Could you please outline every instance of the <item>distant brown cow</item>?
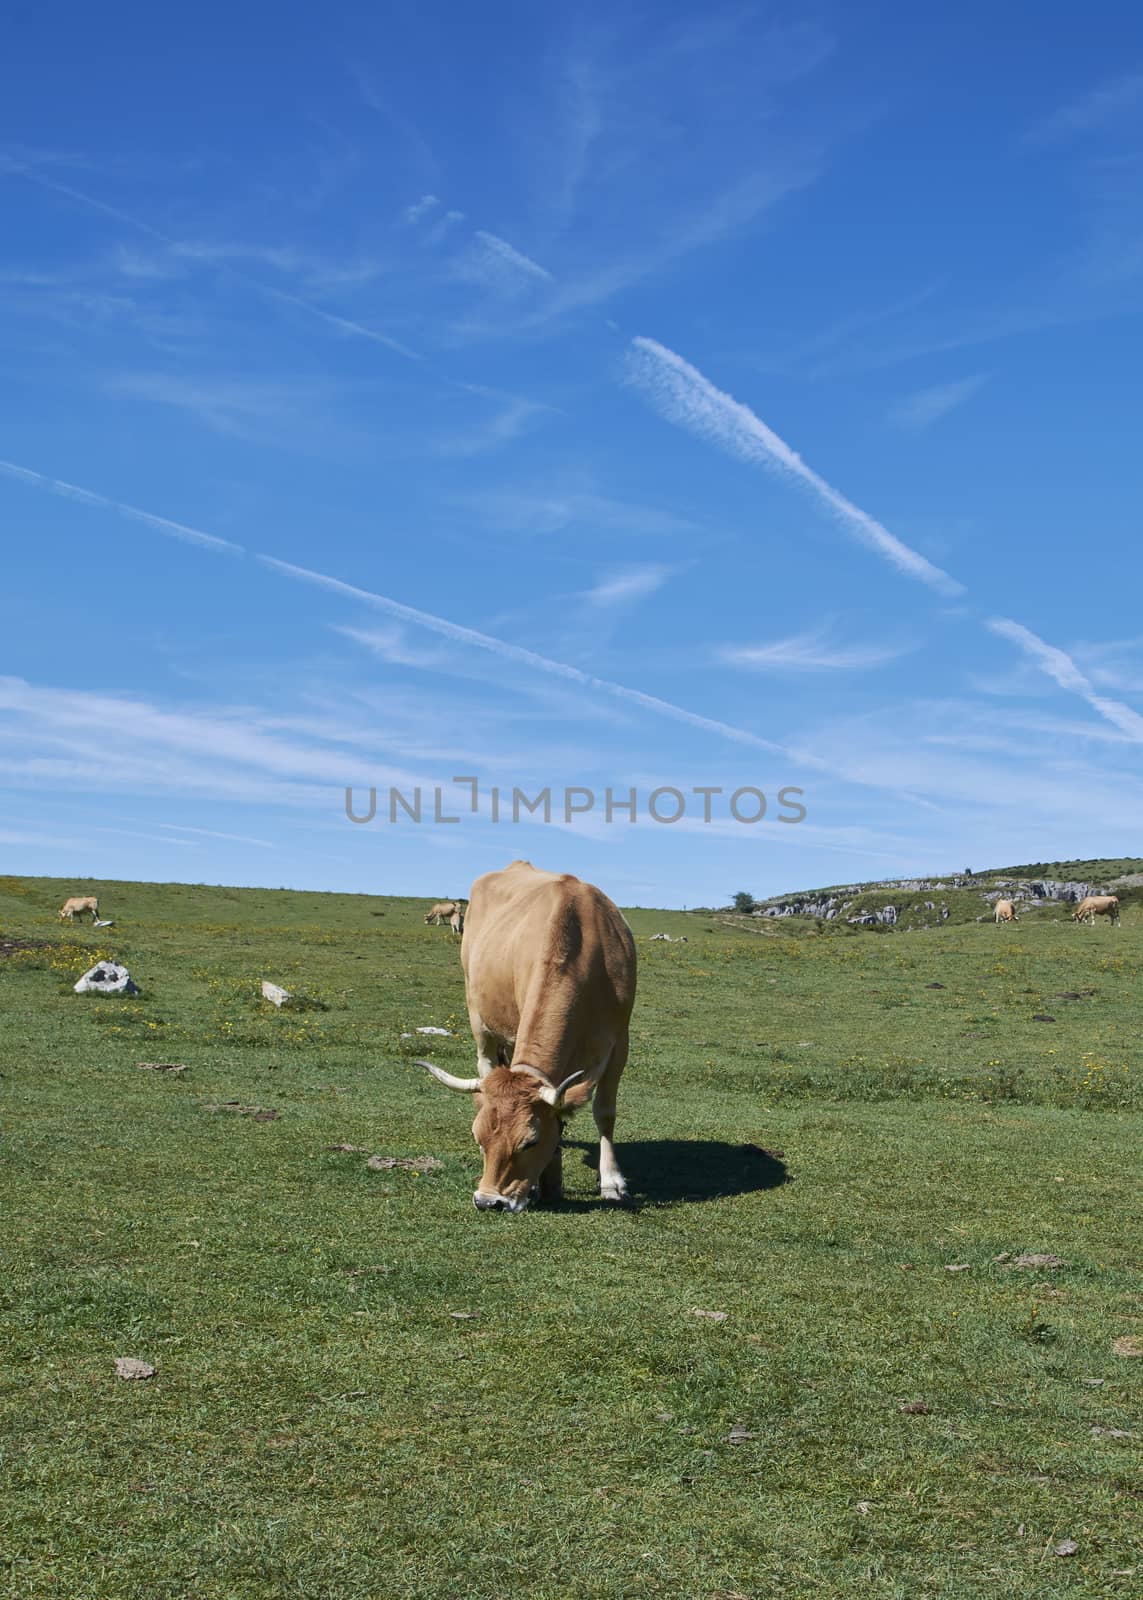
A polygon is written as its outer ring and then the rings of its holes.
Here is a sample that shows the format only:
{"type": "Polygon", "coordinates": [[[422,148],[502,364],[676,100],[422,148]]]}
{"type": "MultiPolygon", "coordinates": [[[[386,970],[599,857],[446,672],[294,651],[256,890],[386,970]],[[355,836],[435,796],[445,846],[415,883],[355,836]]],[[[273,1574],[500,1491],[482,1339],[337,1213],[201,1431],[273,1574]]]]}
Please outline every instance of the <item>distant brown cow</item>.
{"type": "Polygon", "coordinates": [[[93,896],[68,898],[57,914],[61,920],[74,920],[75,916],[83,912],[90,912],[93,922],[98,919],[99,911],[97,897],[93,896]]]}
{"type": "Polygon", "coordinates": [[[450,922],[453,916],[461,910],[460,902],[453,900],[436,902],[425,915],[424,920],[426,925],[433,923],[439,926],[443,922],[450,922]]]}
{"type": "Polygon", "coordinates": [[[1106,915],[1113,923],[1119,923],[1120,917],[1118,897],[1113,895],[1088,895],[1081,901],[1072,915],[1072,920],[1078,922],[1086,919],[1093,926],[1097,915],[1106,915]]]}
{"type": "Polygon", "coordinates": [[[997,901],[995,908],[995,921],[998,925],[1003,922],[1009,922],[1016,923],[1018,919],[1014,905],[1010,900],[1002,899],[997,901]]]}
{"type": "Polygon", "coordinates": [[[453,912],[449,919],[449,924],[452,931],[460,937],[463,933],[463,912],[459,905],[453,912]]]}

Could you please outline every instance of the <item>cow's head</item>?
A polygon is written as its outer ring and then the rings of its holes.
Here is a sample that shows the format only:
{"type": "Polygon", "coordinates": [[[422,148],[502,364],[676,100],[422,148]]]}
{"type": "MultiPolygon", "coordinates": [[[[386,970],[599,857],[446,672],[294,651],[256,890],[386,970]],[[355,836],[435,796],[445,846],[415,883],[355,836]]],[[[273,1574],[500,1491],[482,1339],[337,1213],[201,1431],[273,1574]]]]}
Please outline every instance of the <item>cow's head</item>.
{"type": "Polygon", "coordinates": [[[473,1094],[475,1111],[472,1134],[483,1152],[483,1173],[472,1200],[478,1209],[504,1209],[515,1212],[525,1209],[544,1171],[558,1150],[563,1120],[588,1102],[596,1084],[578,1071],[556,1085],[543,1073],[527,1064],[494,1068],[481,1078],[461,1079],[424,1060],[420,1064],[448,1088],[473,1094]]]}

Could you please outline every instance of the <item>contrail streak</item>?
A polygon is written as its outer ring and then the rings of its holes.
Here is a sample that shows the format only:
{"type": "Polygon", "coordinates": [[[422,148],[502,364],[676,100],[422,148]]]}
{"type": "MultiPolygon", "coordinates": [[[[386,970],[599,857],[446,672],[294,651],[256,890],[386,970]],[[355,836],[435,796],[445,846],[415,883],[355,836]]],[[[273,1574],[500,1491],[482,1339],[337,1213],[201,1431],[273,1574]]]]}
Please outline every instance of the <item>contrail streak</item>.
{"type": "Polygon", "coordinates": [[[645,393],[658,411],[670,422],[708,439],[739,459],[788,475],[802,484],[863,542],[902,572],[949,596],[963,594],[964,586],[912,549],[820,476],[748,407],[719,389],[685,359],[653,339],[639,337],[633,340],[627,363],[631,381],[645,393]]]}
{"type": "Polygon", "coordinates": [[[243,554],[243,546],[211,534],[80,487],[0,459],[0,472],[13,479],[94,508],[112,511],[150,526],[167,535],[207,548],[231,554],[243,554]]]}

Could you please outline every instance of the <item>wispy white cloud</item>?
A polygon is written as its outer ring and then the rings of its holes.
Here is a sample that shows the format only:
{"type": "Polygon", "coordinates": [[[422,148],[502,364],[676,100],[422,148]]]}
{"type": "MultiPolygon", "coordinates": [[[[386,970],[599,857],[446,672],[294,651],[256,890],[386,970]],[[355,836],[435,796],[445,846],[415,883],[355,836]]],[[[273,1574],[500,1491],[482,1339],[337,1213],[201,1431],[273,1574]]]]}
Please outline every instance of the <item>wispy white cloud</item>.
{"type": "Polygon", "coordinates": [[[406,207],[402,214],[404,222],[409,225],[417,224],[440,204],[438,197],[433,194],[429,193],[423,195],[418,201],[406,207]]]}
{"type": "Polygon", "coordinates": [[[1143,716],[1121,702],[1102,696],[1068,653],[1048,643],[1020,623],[1004,618],[992,618],[987,625],[992,632],[1013,642],[1049,677],[1061,688],[1082,698],[1103,717],[1136,742],[1143,743],[1143,716]]]}
{"type": "Polygon", "coordinates": [[[426,138],[413,120],[398,108],[388,90],[376,73],[358,62],[353,62],[348,69],[356,83],[364,103],[384,120],[405,147],[405,160],[411,157],[414,165],[419,168],[422,181],[436,182],[439,163],[426,138]]]}
{"type": "MultiPolygon", "coordinates": [[[[946,280],[937,279],[887,304],[848,314],[831,322],[796,346],[782,362],[785,367],[799,367],[809,358],[822,356],[824,352],[846,343],[855,335],[896,320],[928,302],[944,288],[946,280]]],[[[811,365],[805,375],[814,380],[825,374],[829,368],[811,365]]]]}
{"type": "Polygon", "coordinates": [[[472,283],[505,297],[513,297],[528,289],[553,281],[553,274],[500,237],[483,230],[477,230],[472,239],[456,258],[452,268],[453,275],[462,281],[472,283]]]}
{"type": "Polygon", "coordinates": [[[569,681],[625,701],[665,717],[742,744],[788,756],[788,750],[745,729],[710,718],[638,690],[596,676],[570,664],[554,660],[503,639],[491,636],[324,574],[290,564],[265,554],[257,558],[271,569],[293,579],[312,584],[383,611],[400,620],[453,641],[489,653],[514,664],[569,681]]]}
{"type": "Polygon", "coordinates": [[[987,373],[976,375],[923,389],[902,398],[890,411],[890,420],[899,426],[912,431],[923,430],[964,403],[977,393],[987,381],[987,373]]]}
{"type": "Polygon", "coordinates": [[[876,785],[895,794],[913,794],[954,810],[963,838],[949,867],[975,860],[983,836],[998,853],[991,861],[1057,855],[1061,838],[1084,836],[1092,824],[1092,793],[1100,794],[1099,821],[1105,828],[1129,828],[1143,801],[1137,763],[1126,764],[1127,745],[1081,746],[1072,732],[1057,733],[1038,719],[1035,737],[1022,727],[1022,718],[1007,711],[986,716],[976,702],[903,698],[871,713],[828,719],[802,735],[809,750],[829,759],[832,769],[850,783],[876,785]],[[997,781],[997,756],[1005,755],[1004,780],[997,781]],[[946,737],[938,745],[929,736],[938,728],[946,737]]]}
{"type": "Polygon", "coordinates": [[[465,213],[455,209],[450,209],[432,225],[425,236],[426,243],[431,244],[438,243],[459,224],[465,220],[465,213]]]}
{"type": "Polygon", "coordinates": [[[719,389],[682,357],[652,339],[640,337],[633,340],[628,359],[629,381],[642,390],[665,419],[710,441],[737,458],[790,477],[810,491],[852,534],[901,572],[948,596],[964,593],[962,585],[888,531],[882,524],[850,501],[810,467],[749,408],[719,389]]]}
{"type": "Polygon", "coordinates": [[[1065,717],[1039,712],[1031,712],[1024,706],[1011,710],[990,703],[963,707],[963,717],[971,724],[961,733],[931,732],[924,734],[925,742],[941,744],[979,743],[979,747],[998,750],[1019,747],[1030,758],[1042,756],[1047,745],[1051,743],[1074,750],[1079,742],[1111,747],[1131,747],[1135,742],[1130,736],[1100,720],[1081,717],[1065,717]],[[983,731],[977,733],[971,723],[978,720],[983,731]]]}
{"type": "Polygon", "coordinates": [[[585,269],[556,287],[544,304],[522,321],[523,328],[540,326],[576,312],[599,307],[646,279],[660,274],[689,255],[740,233],[788,196],[813,183],[820,175],[820,164],[808,158],[800,158],[773,172],[753,173],[710,198],[701,198],[687,215],[678,217],[654,240],[620,254],[604,265],[585,269]]]}
{"type": "Polygon", "coordinates": [[[604,82],[581,37],[576,47],[559,61],[556,99],[560,126],[559,168],[547,198],[559,226],[567,226],[576,210],[579,193],[588,175],[594,149],[604,132],[606,119],[604,82]]]}
{"type": "Polygon", "coordinates": [[[657,564],[626,569],[603,578],[584,594],[583,598],[591,605],[598,608],[614,608],[631,603],[654,593],[664,585],[673,574],[674,569],[657,564]]]}
{"type": "Polygon", "coordinates": [[[499,396],[494,414],[476,425],[438,437],[431,447],[436,454],[461,457],[477,456],[504,446],[528,431],[542,415],[553,413],[554,408],[543,403],[516,396],[499,396]]]}
{"type": "Polygon", "coordinates": [[[168,245],[172,245],[175,241],[157,227],[99,198],[47,177],[33,165],[11,161],[8,170],[45,189],[58,194],[83,206],[107,216],[168,245]]]}
{"type": "Polygon", "coordinates": [[[353,781],[406,784],[422,781],[406,766],[387,761],[370,749],[349,753],[318,739],[285,738],[272,730],[264,714],[247,707],[172,709],[144,697],[93,690],[39,686],[15,677],[0,677],[0,740],[10,748],[4,759],[5,782],[43,787],[66,783],[115,792],[209,794],[221,798],[329,806],[332,792],[353,781]]]}
{"type": "MultiPolygon", "coordinates": [[[[595,307],[700,250],[752,227],[785,196],[814,181],[824,167],[825,136],[807,138],[787,131],[799,118],[778,115],[781,97],[813,73],[834,50],[834,39],[818,23],[773,24],[752,7],[736,5],[658,17],[650,34],[620,7],[570,24],[535,87],[542,106],[538,137],[531,141],[536,205],[564,237],[559,284],[524,321],[530,328],[595,307]],[[647,174],[670,174],[649,202],[647,174]]],[[[838,126],[837,103],[815,119],[819,128],[838,126]]]]}
{"type": "Polygon", "coordinates": [[[702,523],[670,509],[611,497],[575,487],[564,491],[547,488],[532,490],[513,487],[500,490],[474,492],[458,498],[458,503],[477,514],[488,527],[511,533],[551,535],[573,527],[642,536],[692,536],[702,531],[702,523]]]}
{"type": "MultiPolygon", "coordinates": [[[[190,276],[196,270],[227,271],[235,277],[234,263],[252,263],[299,282],[311,292],[325,293],[373,282],[386,271],[386,263],[378,258],[350,259],[323,256],[291,246],[235,239],[231,240],[181,240],[148,254],[121,243],[112,254],[112,266],[122,276],[139,281],[158,281],[190,276]]],[[[256,288],[269,290],[270,286],[255,284],[256,288]]]]}
{"type": "Polygon", "coordinates": [[[94,508],[111,511],[149,526],[166,535],[213,550],[235,554],[242,553],[242,546],[186,525],[37,472],[0,459],[0,472],[12,479],[94,508]]]}
{"type": "Polygon", "coordinates": [[[1131,639],[1077,644],[1072,651],[1093,683],[1099,687],[1130,695],[1143,694],[1143,636],[1131,639]]]}
{"type": "Polygon", "coordinates": [[[79,153],[15,145],[10,145],[0,153],[0,174],[26,175],[30,171],[40,167],[89,168],[92,164],[89,158],[79,153]]]}
{"type": "Polygon", "coordinates": [[[489,232],[482,230],[477,230],[475,237],[496,260],[509,268],[525,275],[548,281],[553,280],[553,274],[545,268],[518,250],[508,242],[489,232]]]}
{"type": "Polygon", "coordinates": [[[163,282],[177,275],[179,269],[171,259],[169,252],[146,252],[122,243],[115,248],[112,259],[115,270],[124,277],[142,282],[163,282]]]}
{"type": "Polygon", "coordinates": [[[324,385],[288,383],[264,384],[229,378],[193,378],[157,373],[153,374],[127,374],[107,380],[105,391],[186,411],[217,431],[250,441],[269,440],[296,449],[299,428],[312,440],[317,415],[329,397],[324,385]]]}
{"type": "Polygon", "coordinates": [[[376,343],[411,361],[420,360],[419,354],[386,333],[355,320],[332,312],[299,295],[265,283],[232,264],[233,259],[242,257],[244,246],[232,245],[208,247],[177,239],[143,219],[110,204],[99,198],[44,177],[42,173],[26,167],[13,169],[30,181],[110,217],[159,241],[174,254],[187,254],[203,261],[214,260],[218,271],[226,272],[232,279],[277,302],[293,306],[341,332],[376,343]]]}
{"type": "MultiPolygon", "coordinates": [[[[634,339],[628,366],[632,381],[645,392],[667,420],[709,440],[740,459],[782,472],[801,482],[862,540],[903,572],[946,594],[960,595],[965,587],[907,546],[818,475],[751,410],[718,389],[684,359],[652,339],[634,339]]],[[[993,619],[986,625],[996,634],[1012,641],[1062,688],[1080,695],[1104,718],[1136,740],[1143,741],[1143,717],[1122,703],[1101,696],[1067,653],[1043,641],[1023,625],[1007,619],[993,619]]]]}
{"type": "MultiPolygon", "coordinates": [[[[120,325],[131,326],[155,344],[203,338],[206,320],[198,313],[162,308],[142,291],[154,287],[139,274],[130,280],[130,292],[125,292],[121,282],[114,288],[107,287],[106,261],[87,273],[75,266],[62,271],[47,272],[16,268],[0,272],[0,292],[6,309],[14,313],[13,325],[18,326],[32,316],[45,316],[86,332],[112,330],[120,325]]],[[[115,268],[116,281],[125,276],[115,268]]]]}
{"type": "Polygon", "coordinates": [[[187,825],[177,824],[157,823],[158,827],[168,832],[181,833],[188,833],[196,836],[249,845],[257,847],[271,849],[275,848],[272,842],[259,838],[187,825]]]}
{"type": "Polygon", "coordinates": [[[55,851],[66,849],[81,850],[90,856],[91,846],[90,837],[80,838],[54,833],[41,833],[22,830],[0,828],[0,844],[11,846],[22,846],[45,847],[55,851]]]}
{"type": "Polygon", "coordinates": [[[913,337],[891,344],[845,350],[813,368],[808,375],[815,379],[839,377],[884,370],[930,356],[941,355],[1054,330],[1103,322],[1139,314],[1133,301],[1115,303],[1093,300],[1087,284],[1081,296],[1069,282],[1051,278],[1028,287],[1022,303],[973,313],[951,332],[948,314],[913,337]]]}
{"type": "Polygon", "coordinates": [[[408,643],[404,628],[396,626],[385,628],[362,629],[346,625],[336,625],[334,631],[365,647],[376,657],[387,664],[419,668],[432,668],[440,665],[442,659],[439,652],[420,650],[408,643]]]}
{"type": "Polygon", "coordinates": [[[211,267],[228,266],[237,261],[252,261],[282,273],[295,273],[302,267],[304,258],[293,247],[258,243],[240,240],[186,240],[172,243],[167,253],[170,259],[211,267]]]}
{"type": "Polygon", "coordinates": [[[916,648],[909,644],[838,645],[830,642],[829,632],[825,628],[809,631],[760,645],[721,647],[717,657],[727,664],[755,669],[783,671],[862,670],[885,665],[916,648]]]}
{"type": "MultiPolygon", "coordinates": [[[[577,668],[366,590],[263,554],[257,557],[264,565],[285,575],[340,593],[386,612],[398,619],[459,643],[472,646],[518,664],[573,682],[641,707],[651,712],[743,744],[785,755],[791,754],[780,745],[739,727],[694,712],[638,690],[603,679],[577,668]]],[[[0,472],[57,494],[140,520],[172,536],[185,538],[208,548],[240,553],[243,548],[202,532],[13,465],[0,461],[0,472]]]]}
{"type": "Polygon", "coordinates": [[[1143,72],[1133,72],[1109,79],[1062,106],[1031,128],[1026,135],[1027,141],[1034,144],[1055,144],[1080,135],[1097,133],[1121,123],[1143,109],[1143,72]]]}
{"type": "Polygon", "coordinates": [[[83,690],[43,688],[14,677],[0,677],[0,713],[33,715],[42,731],[59,730],[101,740],[113,732],[117,746],[162,746],[181,753],[223,760],[239,767],[253,767],[279,776],[321,778],[336,783],[345,770],[345,754],[281,739],[264,731],[253,716],[239,709],[228,713],[170,710],[138,697],[83,690]]]}
{"type": "Polygon", "coordinates": [[[282,289],[260,284],[253,284],[263,294],[301,310],[340,331],[378,344],[414,362],[421,359],[417,352],[389,335],[358,321],[330,312],[308,300],[282,289]]]}

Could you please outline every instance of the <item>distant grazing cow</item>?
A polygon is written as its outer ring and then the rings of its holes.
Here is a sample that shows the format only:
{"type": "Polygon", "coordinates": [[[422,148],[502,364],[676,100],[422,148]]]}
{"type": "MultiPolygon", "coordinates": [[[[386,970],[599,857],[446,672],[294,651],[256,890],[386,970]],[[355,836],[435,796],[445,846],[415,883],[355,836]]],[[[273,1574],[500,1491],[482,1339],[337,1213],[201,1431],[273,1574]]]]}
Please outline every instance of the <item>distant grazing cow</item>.
{"type": "Polygon", "coordinates": [[[627,1059],[630,1016],[635,998],[636,958],[634,939],[618,908],[598,889],[570,875],[556,875],[519,860],[502,871],[484,875],[473,885],[461,950],[469,1018],[478,1053],[477,1076],[463,1080],[426,1061],[420,1063],[448,1088],[474,1094],[473,1133],[483,1152],[483,1173],[473,1199],[478,1209],[524,1210],[536,1188],[545,1200],[562,1195],[561,1128],[563,1120],[595,1096],[594,1115],[600,1135],[600,1186],[603,1199],[621,1201],[628,1194],[613,1146],[617,1084],[627,1059]]]}
{"type": "Polygon", "coordinates": [[[99,911],[97,897],[93,896],[85,897],[69,897],[59,911],[58,915],[61,920],[74,920],[76,915],[85,912],[90,912],[93,923],[98,919],[99,911]]]}
{"type": "Polygon", "coordinates": [[[1078,922],[1086,919],[1093,926],[1097,915],[1106,915],[1113,923],[1119,923],[1120,917],[1118,897],[1113,895],[1088,895],[1079,903],[1072,915],[1072,920],[1078,922]]]}
{"type": "Polygon", "coordinates": [[[463,913],[459,905],[452,913],[449,919],[449,924],[452,931],[459,936],[463,934],[463,928],[464,924],[463,913]]]}
{"type": "Polygon", "coordinates": [[[460,903],[454,900],[436,902],[425,915],[424,920],[425,925],[432,923],[439,926],[444,922],[450,922],[452,917],[460,911],[460,903]]]}
{"type": "Polygon", "coordinates": [[[1002,899],[997,901],[995,908],[995,923],[1008,922],[1016,923],[1018,919],[1014,905],[1010,900],[1002,899]]]}

